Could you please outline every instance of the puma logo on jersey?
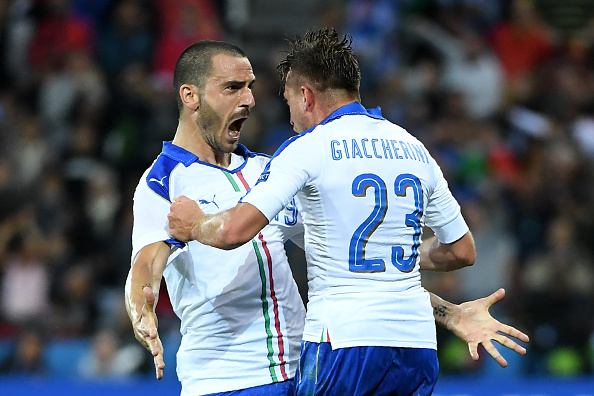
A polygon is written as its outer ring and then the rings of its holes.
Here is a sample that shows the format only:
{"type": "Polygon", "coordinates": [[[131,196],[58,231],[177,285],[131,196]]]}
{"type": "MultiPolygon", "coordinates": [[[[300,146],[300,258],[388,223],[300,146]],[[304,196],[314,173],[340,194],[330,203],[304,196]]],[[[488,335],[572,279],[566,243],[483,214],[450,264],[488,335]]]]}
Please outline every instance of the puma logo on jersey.
{"type": "Polygon", "coordinates": [[[168,176],[162,176],[164,177],[160,179],[160,180],[156,178],[153,178],[155,177],[149,179],[149,182],[153,182],[152,181],[156,182],[162,186],[164,186],[164,179],[168,176]]]}
{"type": "Polygon", "coordinates": [[[203,205],[210,204],[214,204],[219,210],[219,207],[217,203],[216,205],[215,198],[216,195],[213,195],[213,197],[212,201],[209,201],[204,199],[200,199],[197,201],[201,204],[205,204],[203,205]]]}

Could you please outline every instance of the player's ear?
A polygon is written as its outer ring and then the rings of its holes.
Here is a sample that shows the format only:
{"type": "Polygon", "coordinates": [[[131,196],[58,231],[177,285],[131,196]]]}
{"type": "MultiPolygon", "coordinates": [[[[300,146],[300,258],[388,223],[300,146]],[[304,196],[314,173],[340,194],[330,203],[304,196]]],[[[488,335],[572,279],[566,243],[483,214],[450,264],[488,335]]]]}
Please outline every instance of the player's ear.
{"type": "Polygon", "coordinates": [[[302,103],[303,109],[305,112],[310,111],[312,110],[315,104],[315,99],[316,101],[315,95],[313,91],[309,86],[305,85],[301,87],[302,103]]]}
{"type": "Polygon", "coordinates": [[[192,110],[192,111],[196,111],[199,107],[200,103],[200,99],[199,88],[192,84],[182,84],[179,91],[179,94],[184,105],[186,107],[192,110]]]}

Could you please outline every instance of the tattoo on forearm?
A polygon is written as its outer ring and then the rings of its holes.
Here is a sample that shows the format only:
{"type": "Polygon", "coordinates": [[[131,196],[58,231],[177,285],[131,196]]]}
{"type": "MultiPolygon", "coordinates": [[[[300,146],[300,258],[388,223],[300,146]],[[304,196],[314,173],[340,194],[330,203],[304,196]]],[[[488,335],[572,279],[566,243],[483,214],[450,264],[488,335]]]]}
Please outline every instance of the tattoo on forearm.
{"type": "Polygon", "coordinates": [[[447,314],[447,308],[445,305],[441,304],[442,305],[435,306],[433,307],[434,315],[435,316],[441,317],[445,317],[447,314]]]}
{"type": "Polygon", "coordinates": [[[142,290],[146,287],[148,287],[152,289],[151,284],[149,283],[145,284],[141,287],[141,291],[142,290]]]}

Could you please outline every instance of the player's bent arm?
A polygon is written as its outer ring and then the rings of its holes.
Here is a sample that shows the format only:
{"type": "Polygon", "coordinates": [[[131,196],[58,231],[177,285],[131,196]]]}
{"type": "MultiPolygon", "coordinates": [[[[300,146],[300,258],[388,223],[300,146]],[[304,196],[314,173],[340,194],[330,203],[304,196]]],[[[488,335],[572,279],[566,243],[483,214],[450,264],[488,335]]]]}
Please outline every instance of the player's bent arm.
{"type": "Polygon", "coordinates": [[[469,230],[461,239],[449,244],[443,244],[434,236],[422,242],[420,249],[420,269],[425,270],[443,272],[455,270],[473,265],[476,259],[476,250],[474,240],[469,230]]]}
{"type": "Polygon", "coordinates": [[[489,312],[490,306],[504,298],[506,290],[500,289],[489,296],[457,305],[451,303],[430,292],[430,298],[436,322],[451,331],[457,336],[467,343],[472,360],[479,360],[478,347],[479,343],[501,367],[507,367],[507,362],[494,346],[492,340],[522,355],[526,355],[526,349],[508,337],[513,337],[524,342],[529,342],[529,336],[511,326],[501,323],[492,317],[489,312]]]}
{"type": "Polygon", "coordinates": [[[214,215],[205,215],[201,210],[196,202],[182,196],[175,199],[171,206],[171,210],[168,216],[170,234],[175,238],[183,241],[196,240],[200,243],[226,250],[230,250],[242,245],[250,240],[268,224],[268,218],[254,206],[248,203],[239,203],[233,208],[214,215]]]}
{"type": "Polygon", "coordinates": [[[149,350],[153,356],[157,379],[161,379],[163,375],[163,370],[165,366],[163,358],[163,347],[157,331],[158,324],[155,309],[158,298],[158,294],[164,270],[170,251],[170,246],[164,242],[156,242],[141,249],[134,258],[125,284],[125,306],[132,324],[135,336],[143,346],[149,350]]]}

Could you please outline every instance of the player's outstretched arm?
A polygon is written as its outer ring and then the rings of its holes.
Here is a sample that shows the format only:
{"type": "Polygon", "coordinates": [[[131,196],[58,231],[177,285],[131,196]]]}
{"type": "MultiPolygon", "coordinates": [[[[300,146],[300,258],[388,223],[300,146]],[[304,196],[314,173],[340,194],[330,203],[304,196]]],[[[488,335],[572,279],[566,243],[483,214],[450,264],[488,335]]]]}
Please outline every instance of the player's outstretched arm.
{"type": "Polygon", "coordinates": [[[526,349],[518,344],[509,337],[515,338],[523,342],[529,342],[529,336],[511,326],[504,324],[493,318],[489,312],[490,306],[504,298],[505,290],[501,288],[489,296],[457,305],[451,303],[430,292],[432,306],[436,322],[450,330],[468,344],[470,354],[473,360],[479,360],[478,347],[479,343],[494,358],[501,367],[507,367],[507,362],[494,346],[492,340],[522,355],[526,355],[526,349]]]}
{"type": "Polygon", "coordinates": [[[195,240],[201,243],[222,249],[229,250],[242,245],[250,240],[268,224],[268,219],[254,206],[248,203],[238,203],[235,207],[213,215],[205,215],[196,202],[184,196],[180,196],[172,202],[168,216],[170,235],[181,241],[188,241],[195,240]]]}
{"type": "Polygon", "coordinates": [[[170,252],[170,247],[164,242],[158,242],[142,248],[134,259],[125,286],[125,305],[132,324],[135,336],[142,345],[150,351],[153,357],[157,379],[162,379],[165,365],[163,355],[163,346],[158,333],[158,321],[155,312],[162,275],[170,252]]]}

